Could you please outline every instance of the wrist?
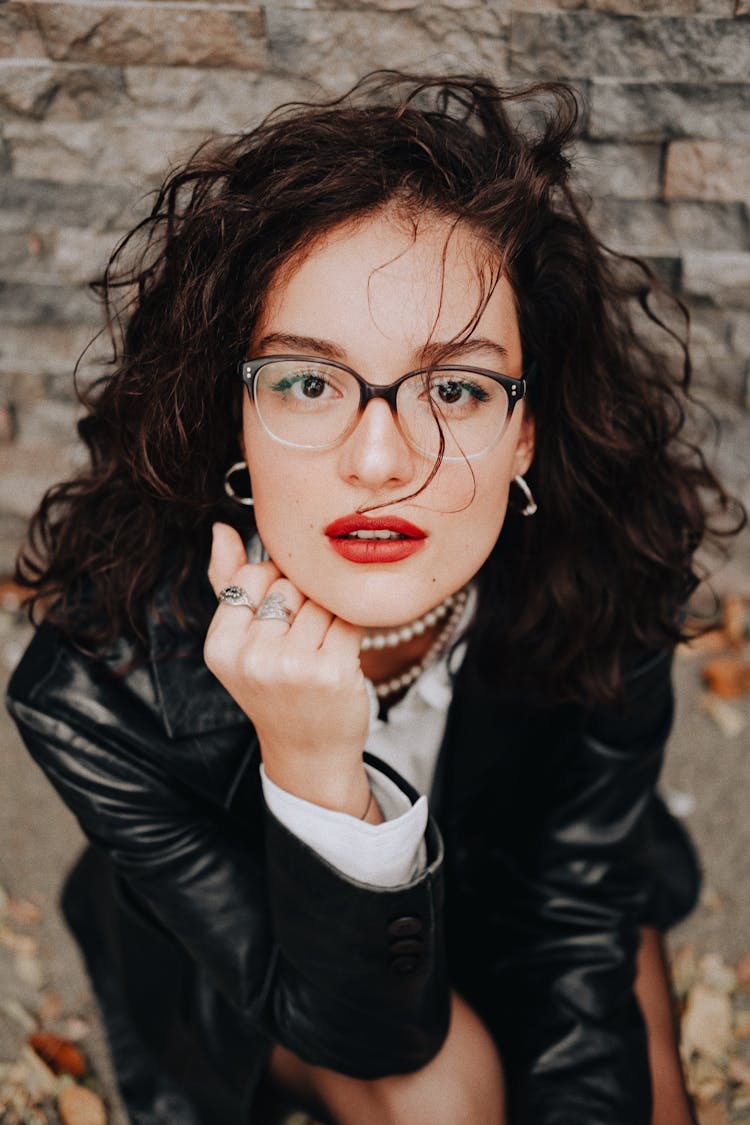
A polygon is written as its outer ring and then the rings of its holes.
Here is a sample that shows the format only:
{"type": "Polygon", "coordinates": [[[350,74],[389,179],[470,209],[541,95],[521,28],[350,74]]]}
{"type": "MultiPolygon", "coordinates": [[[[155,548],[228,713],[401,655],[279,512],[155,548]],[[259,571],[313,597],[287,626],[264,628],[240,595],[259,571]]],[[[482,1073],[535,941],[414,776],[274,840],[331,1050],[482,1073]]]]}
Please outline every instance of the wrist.
{"type": "Polygon", "coordinates": [[[345,770],[338,764],[335,769],[326,769],[308,754],[299,762],[291,762],[286,758],[280,760],[264,753],[262,757],[266,776],[281,789],[305,801],[373,823],[379,823],[381,819],[377,803],[371,793],[368,778],[361,760],[354,770],[345,770]],[[377,812],[377,819],[372,819],[377,812]]]}
{"type": "Polygon", "coordinates": [[[370,790],[370,796],[366,811],[360,818],[365,823],[376,825],[382,824],[384,820],[383,813],[373,793],[370,790]]]}

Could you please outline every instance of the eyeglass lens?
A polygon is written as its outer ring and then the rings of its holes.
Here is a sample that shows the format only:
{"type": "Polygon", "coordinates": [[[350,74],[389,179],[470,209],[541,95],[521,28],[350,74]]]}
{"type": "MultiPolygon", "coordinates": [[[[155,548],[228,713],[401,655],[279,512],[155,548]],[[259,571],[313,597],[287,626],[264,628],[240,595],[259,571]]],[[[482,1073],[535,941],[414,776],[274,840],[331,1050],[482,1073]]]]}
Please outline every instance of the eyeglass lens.
{"type": "MultiPolygon", "coordinates": [[[[399,386],[396,403],[398,421],[404,437],[419,452],[432,457],[439,452],[441,429],[445,442],[443,457],[459,459],[479,455],[491,447],[499,437],[508,415],[508,395],[500,383],[479,373],[441,367],[435,370],[416,373],[399,386]]],[[[256,408],[267,431],[281,442],[303,448],[326,448],[334,445],[351,431],[357,420],[360,404],[360,387],[355,377],[348,371],[319,361],[274,360],[264,364],[257,372],[254,393],[256,408]]]]}

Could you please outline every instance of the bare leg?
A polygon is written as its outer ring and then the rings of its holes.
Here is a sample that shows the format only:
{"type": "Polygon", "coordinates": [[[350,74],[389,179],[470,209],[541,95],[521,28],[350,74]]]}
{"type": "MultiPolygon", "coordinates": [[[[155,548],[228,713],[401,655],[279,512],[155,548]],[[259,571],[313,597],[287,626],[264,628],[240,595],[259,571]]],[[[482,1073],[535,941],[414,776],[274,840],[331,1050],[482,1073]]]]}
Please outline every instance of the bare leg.
{"type": "Polygon", "coordinates": [[[480,1019],[455,993],[452,998],[451,1022],[448,1037],[435,1058],[418,1072],[367,1081],[351,1078],[327,1069],[306,1064],[284,1047],[276,1046],[271,1055],[270,1076],[333,1125],[475,1125],[479,1120],[485,1125],[505,1125],[504,1096],[501,1065],[493,1042],[480,1019]]]}
{"type": "Polygon", "coordinates": [[[635,990],[647,1027],[654,1104],[652,1125],[692,1125],[695,1121],[686,1089],[678,1049],[677,1028],[673,1010],[663,938],[660,932],[651,927],[644,927],[638,957],[635,990]]]}
{"type": "MultiPolygon", "coordinates": [[[[506,1125],[504,1091],[501,1066],[492,1040],[479,1019],[463,1000],[453,994],[450,1032],[441,1050],[432,1061],[417,1073],[367,1081],[354,1079],[327,1069],[306,1064],[282,1045],[273,1049],[269,1070],[271,1078],[332,1125],[474,1125],[479,1120],[485,1125],[506,1125]]],[[[662,935],[656,930],[646,926],[642,931],[635,989],[646,1023],[654,1099],[652,1125],[694,1125],[695,1120],[684,1084],[662,935]]]]}

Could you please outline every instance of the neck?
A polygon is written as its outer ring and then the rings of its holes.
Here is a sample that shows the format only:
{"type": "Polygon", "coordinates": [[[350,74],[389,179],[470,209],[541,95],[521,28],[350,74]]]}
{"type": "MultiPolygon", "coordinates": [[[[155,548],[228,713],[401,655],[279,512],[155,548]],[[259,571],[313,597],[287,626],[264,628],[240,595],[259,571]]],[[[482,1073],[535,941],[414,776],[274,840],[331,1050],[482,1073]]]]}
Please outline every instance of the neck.
{"type": "Polygon", "coordinates": [[[442,621],[425,630],[423,634],[395,647],[376,649],[369,649],[360,653],[361,666],[365,676],[374,683],[389,679],[421,660],[426,654],[443,625],[442,621]]]}
{"type": "Polygon", "coordinates": [[[464,588],[456,593],[448,596],[438,605],[411,623],[383,630],[371,630],[365,634],[361,643],[360,658],[363,672],[376,686],[379,696],[393,695],[393,680],[401,678],[407,687],[420,673],[419,664],[423,668],[441,655],[454,634],[468,598],[468,590],[464,588]]]}

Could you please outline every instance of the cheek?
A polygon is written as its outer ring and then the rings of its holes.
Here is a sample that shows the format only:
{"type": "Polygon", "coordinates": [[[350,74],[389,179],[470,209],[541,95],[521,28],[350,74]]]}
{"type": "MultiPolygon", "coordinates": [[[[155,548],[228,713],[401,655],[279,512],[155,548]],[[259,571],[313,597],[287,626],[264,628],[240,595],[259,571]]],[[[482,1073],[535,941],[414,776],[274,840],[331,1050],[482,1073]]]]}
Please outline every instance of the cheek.
{"type": "Polygon", "coordinates": [[[478,551],[482,556],[482,562],[493,548],[501,532],[506,517],[508,502],[508,490],[498,483],[497,488],[472,507],[470,521],[477,544],[478,551]]]}
{"type": "Polygon", "coordinates": [[[443,462],[437,472],[436,476],[422,495],[415,497],[415,504],[423,504],[437,512],[464,518],[476,528],[488,526],[498,531],[504,520],[513,473],[513,458],[511,452],[503,449],[494,451],[486,457],[473,462],[443,462]]]}
{"type": "Polygon", "coordinates": [[[271,498],[282,490],[287,479],[287,474],[284,469],[284,447],[270,440],[251,410],[246,409],[243,424],[243,454],[248,466],[256,512],[268,508],[271,498]]]}
{"type": "Polygon", "coordinates": [[[264,545],[276,562],[284,568],[290,565],[292,559],[305,556],[309,550],[311,530],[320,525],[324,515],[320,509],[320,502],[326,491],[320,467],[313,472],[309,463],[297,464],[290,450],[264,439],[265,435],[249,434],[246,426],[246,460],[248,464],[254,502],[253,514],[257,528],[264,545]]]}

